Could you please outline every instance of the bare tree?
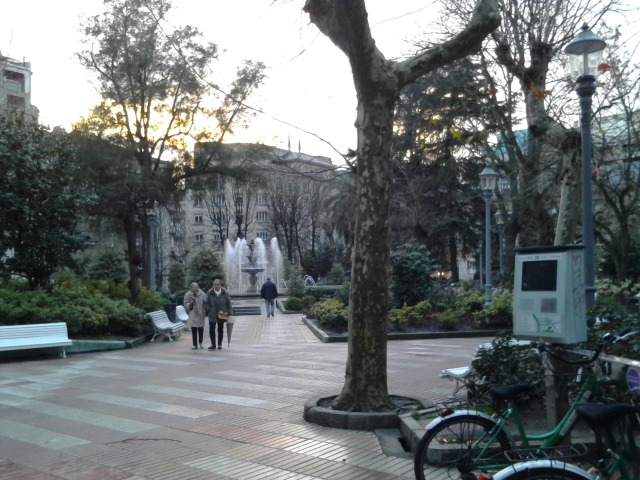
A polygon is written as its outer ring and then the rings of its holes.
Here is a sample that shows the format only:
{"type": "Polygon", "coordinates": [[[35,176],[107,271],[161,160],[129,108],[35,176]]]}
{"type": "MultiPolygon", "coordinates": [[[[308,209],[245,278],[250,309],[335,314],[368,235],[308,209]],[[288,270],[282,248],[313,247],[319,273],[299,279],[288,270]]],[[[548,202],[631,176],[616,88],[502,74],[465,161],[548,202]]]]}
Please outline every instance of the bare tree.
{"type": "Polygon", "coordinates": [[[603,244],[605,254],[611,261],[615,278],[620,281],[627,279],[632,266],[630,260],[634,238],[638,233],[637,227],[640,214],[640,135],[640,66],[631,61],[632,56],[621,43],[618,31],[610,30],[607,35],[610,43],[609,54],[605,65],[608,71],[600,87],[599,103],[594,116],[594,158],[596,165],[596,173],[594,177],[594,185],[596,189],[596,198],[602,199],[595,211],[595,222],[599,241],[603,244]]]}
{"type": "Polygon", "coordinates": [[[401,62],[394,62],[387,59],[377,47],[372,36],[364,0],[307,0],[304,7],[311,20],[347,57],[350,63],[358,102],[356,123],[358,144],[355,168],[357,173],[356,220],[350,300],[348,355],[344,387],[332,406],[338,410],[361,411],[380,411],[391,408],[387,385],[386,324],[388,313],[388,285],[390,245],[389,225],[391,178],[391,150],[395,104],[403,87],[414,82],[423,75],[478,50],[484,38],[500,24],[497,0],[480,0],[464,29],[451,39],[401,62]]]}
{"type": "MultiPolygon", "coordinates": [[[[227,95],[220,103],[207,104],[220,90],[207,80],[213,63],[218,57],[217,45],[202,40],[200,32],[192,27],[172,28],[165,18],[172,7],[170,0],[105,0],[106,12],[86,20],[84,27],[86,49],[77,55],[84,66],[98,75],[103,102],[93,109],[91,116],[82,122],[84,130],[109,139],[128,153],[126,174],[114,188],[118,188],[117,202],[110,206],[112,215],[120,220],[126,237],[130,271],[131,301],[136,302],[138,293],[137,267],[149,246],[149,227],[147,223],[147,208],[155,201],[163,203],[185,177],[207,170],[211,157],[194,166],[186,147],[187,140],[215,139],[219,143],[248,110],[243,102],[262,80],[263,64],[247,62],[239,69],[227,95]],[[200,114],[218,119],[215,132],[195,128],[195,120],[200,114]],[[142,237],[142,256],[138,251],[138,237],[142,237]]],[[[149,281],[150,266],[144,261],[145,281],[149,281]]]]}

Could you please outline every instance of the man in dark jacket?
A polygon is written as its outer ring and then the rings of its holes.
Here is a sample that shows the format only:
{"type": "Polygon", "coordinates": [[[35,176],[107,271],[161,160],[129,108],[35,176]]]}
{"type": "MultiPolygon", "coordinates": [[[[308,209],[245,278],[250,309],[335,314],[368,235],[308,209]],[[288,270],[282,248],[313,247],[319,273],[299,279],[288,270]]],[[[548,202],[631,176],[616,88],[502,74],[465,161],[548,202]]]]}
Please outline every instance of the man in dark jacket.
{"type": "Polygon", "coordinates": [[[211,345],[207,350],[215,350],[215,331],[217,326],[218,331],[217,340],[218,344],[217,348],[222,349],[224,323],[232,313],[232,306],[230,297],[226,289],[222,288],[220,279],[214,279],[212,288],[207,293],[207,297],[205,301],[205,309],[209,319],[209,330],[211,345]]]}
{"type": "Polygon", "coordinates": [[[272,282],[270,278],[267,278],[265,283],[262,285],[260,293],[262,298],[265,300],[266,311],[267,313],[267,318],[271,316],[272,318],[274,315],[274,308],[275,300],[278,296],[277,286],[272,282]]]}

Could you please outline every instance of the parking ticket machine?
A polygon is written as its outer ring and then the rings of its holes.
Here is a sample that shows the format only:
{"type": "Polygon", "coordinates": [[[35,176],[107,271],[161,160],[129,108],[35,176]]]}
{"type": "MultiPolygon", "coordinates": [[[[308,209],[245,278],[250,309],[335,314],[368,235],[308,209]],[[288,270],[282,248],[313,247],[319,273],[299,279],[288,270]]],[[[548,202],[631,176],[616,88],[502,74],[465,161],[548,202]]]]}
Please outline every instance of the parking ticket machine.
{"type": "Polygon", "coordinates": [[[587,335],[586,323],[583,246],[578,245],[554,246],[516,248],[513,300],[513,323],[515,336],[535,340],[542,339],[550,342],[568,344],[586,341],[587,335]]]}

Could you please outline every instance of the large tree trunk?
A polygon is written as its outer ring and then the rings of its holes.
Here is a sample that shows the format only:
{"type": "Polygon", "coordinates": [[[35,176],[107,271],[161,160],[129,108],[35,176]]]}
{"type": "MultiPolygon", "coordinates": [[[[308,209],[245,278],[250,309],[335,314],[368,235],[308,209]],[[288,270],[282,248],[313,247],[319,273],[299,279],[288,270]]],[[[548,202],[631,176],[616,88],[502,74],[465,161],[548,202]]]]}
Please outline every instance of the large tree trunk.
{"type": "Polygon", "coordinates": [[[342,392],[332,405],[335,409],[357,411],[379,411],[390,407],[387,388],[387,351],[386,326],[388,314],[388,286],[390,243],[389,221],[390,205],[391,175],[390,149],[393,129],[393,108],[395,99],[393,92],[384,94],[381,88],[371,88],[372,98],[359,100],[357,125],[358,131],[358,148],[357,171],[362,173],[357,176],[356,224],[353,256],[350,301],[348,359],[344,386],[342,392]]]}
{"type": "Polygon", "coordinates": [[[357,122],[358,142],[356,167],[357,179],[356,221],[350,299],[348,359],[343,390],[333,403],[332,408],[347,411],[380,411],[391,407],[387,392],[386,353],[386,321],[388,313],[388,279],[390,249],[389,222],[391,167],[390,154],[395,103],[402,88],[441,66],[446,65],[479,49],[484,38],[500,24],[497,0],[480,0],[466,28],[451,40],[399,63],[389,62],[378,49],[371,34],[364,0],[307,0],[303,9],[310,15],[310,20],[349,58],[358,100],[357,122]]]}

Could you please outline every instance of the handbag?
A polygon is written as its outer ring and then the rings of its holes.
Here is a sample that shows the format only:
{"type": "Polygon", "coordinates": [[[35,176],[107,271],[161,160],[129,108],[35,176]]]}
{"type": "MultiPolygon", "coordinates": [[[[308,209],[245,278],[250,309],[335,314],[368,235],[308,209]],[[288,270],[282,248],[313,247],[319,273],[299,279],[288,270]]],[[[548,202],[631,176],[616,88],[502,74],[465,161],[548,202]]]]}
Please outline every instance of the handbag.
{"type": "Polygon", "coordinates": [[[193,302],[189,304],[189,309],[190,311],[194,309],[195,302],[193,302]]]}
{"type": "Polygon", "coordinates": [[[221,311],[219,311],[217,315],[218,320],[225,321],[229,319],[229,314],[221,311]]]}

